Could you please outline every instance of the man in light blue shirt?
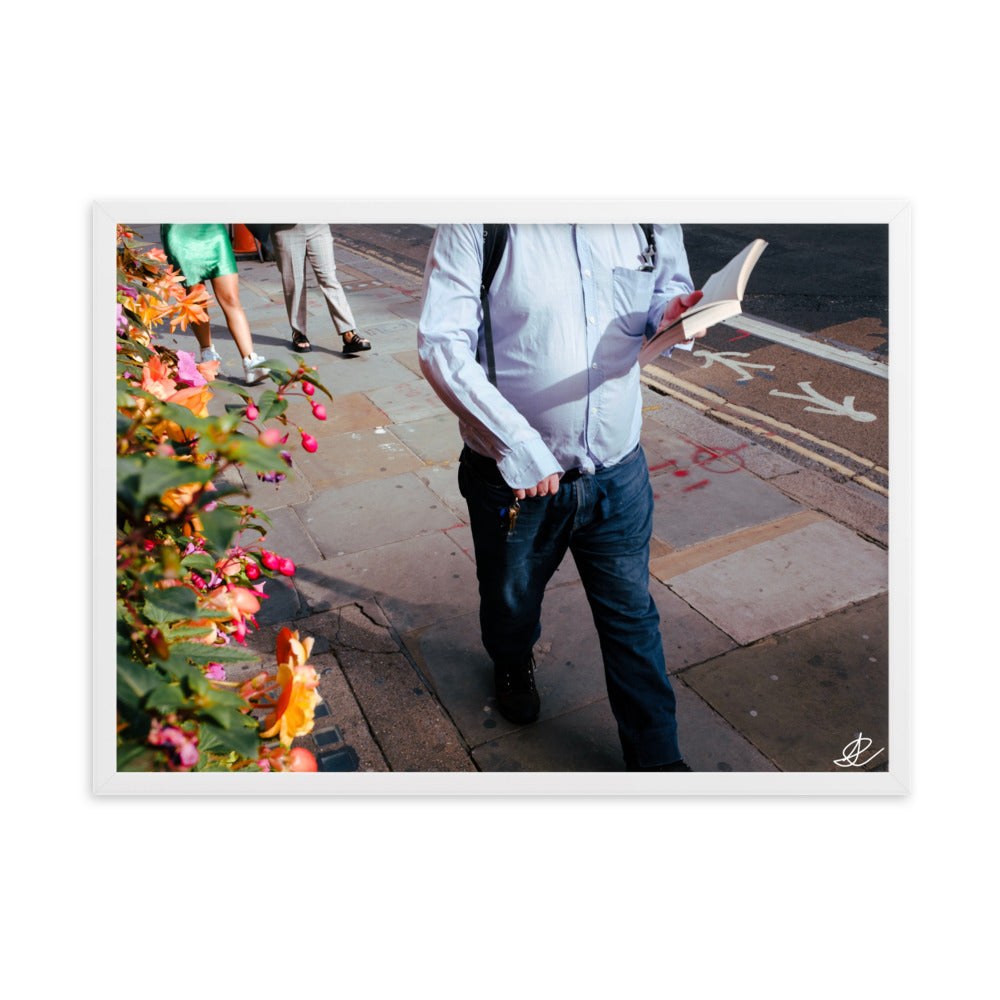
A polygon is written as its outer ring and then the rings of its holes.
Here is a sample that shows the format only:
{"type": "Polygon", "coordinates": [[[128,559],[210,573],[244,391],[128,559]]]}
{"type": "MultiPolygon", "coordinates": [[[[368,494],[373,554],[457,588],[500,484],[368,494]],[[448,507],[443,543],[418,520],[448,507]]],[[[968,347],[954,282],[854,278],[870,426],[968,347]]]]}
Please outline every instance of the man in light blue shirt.
{"type": "Polygon", "coordinates": [[[573,555],[590,603],[601,644],[611,707],[617,723],[628,770],[687,770],[677,740],[674,696],[666,672],[657,612],[649,592],[648,564],[653,502],[645,458],[640,447],[641,407],[638,355],[644,340],[701,298],[693,289],[680,226],[654,226],[654,263],[640,225],[512,225],[488,298],[496,376],[492,382],[481,362],[483,226],[470,224],[439,226],[430,250],[425,274],[418,342],[421,370],[442,400],[458,417],[464,443],[458,482],[469,507],[480,589],[482,642],[493,661],[498,708],[507,719],[522,725],[538,718],[540,701],[534,680],[532,650],[540,635],[540,612],[545,586],[569,548],[573,555]]]}

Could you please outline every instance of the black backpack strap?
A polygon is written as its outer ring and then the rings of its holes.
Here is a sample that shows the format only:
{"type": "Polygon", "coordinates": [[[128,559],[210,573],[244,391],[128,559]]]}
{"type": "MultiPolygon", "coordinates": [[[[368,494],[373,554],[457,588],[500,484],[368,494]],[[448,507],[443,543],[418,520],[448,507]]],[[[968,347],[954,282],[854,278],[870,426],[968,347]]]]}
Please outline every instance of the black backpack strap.
{"type": "Polygon", "coordinates": [[[655,269],[656,253],[655,240],[652,224],[640,224],[646,243],[646,247],[642,256],[645,263],[641,270],[651,271],[655,269]]]}
{"type": "Polygon", "coordinates": [[[483,312],[483,331],[488,377],[491,383],[496,384],[496,374],[488,294],[506,245],[507,237],[507,226],[503,224],[485,224],[483,237],[484,241],[484,252],[480,296],[483,312]]]}

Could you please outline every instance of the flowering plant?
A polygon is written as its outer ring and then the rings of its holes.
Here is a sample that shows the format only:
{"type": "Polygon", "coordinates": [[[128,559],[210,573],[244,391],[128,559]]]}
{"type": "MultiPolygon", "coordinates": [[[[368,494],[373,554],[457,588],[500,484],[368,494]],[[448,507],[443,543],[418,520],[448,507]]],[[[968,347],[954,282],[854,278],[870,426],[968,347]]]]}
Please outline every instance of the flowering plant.
{"type": "MultiPolygon", "coordinates": [[[[219,362],[197,363],[193,354],[157,343],[157,328],[168,323],[170,331],[207,320],[208,295],[202,285],[189,290],[158,248],[144,248],[129,227],[117,226],[117,737],[119,770],[316,770],[316,763],[307,749],[291,747],[292,739],[311,731],[318,679],[307,661],[313,643],[284,628],[278,637],[275,672],[261,671],[246,685],[226,680],[226,666],[246,665],[258,659],[245,645],[264,598],[264,583],[270,576],[295,574],[293,561],[263,548],[269,519],[246,502],[246,490],[232,484],[231,470],[242,466],[266,481],[281,482],[290,463],[286,411],[290,394],[329,393],[315,377],[315,369],[268,360],[268,376],[273,384],[255,401],[244,387],[215,382],[219,362]],[[210,416],[210,403],[220,385],[240,397],[220,415],[210,416]]],[[[317,439],[299,427],[302,447],[314,452],[317,439]]],[[[314,416],[325,420],[323,406],[312,402],[314,416]]]]}

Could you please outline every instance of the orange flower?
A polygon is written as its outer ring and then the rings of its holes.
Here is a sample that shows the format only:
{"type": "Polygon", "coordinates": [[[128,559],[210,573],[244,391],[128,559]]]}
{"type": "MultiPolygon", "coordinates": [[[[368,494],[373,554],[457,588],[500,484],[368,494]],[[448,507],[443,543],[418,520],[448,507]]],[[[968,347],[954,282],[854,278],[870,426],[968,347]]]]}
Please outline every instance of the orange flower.
{"type": "MultiPolygon", "coordinates": [[[[192,411],[196,417],[208,417],[208,401],[213,398],[213,393],[205,386],[199,387],[185,387],[175,392],[165,400],[170,403],[180,405],[192,411]]],[[[179,425],[172,421],[165,421],[156,428],[156,432],[165,434],[174,441],[187,441],[187,435],[179,425]]]]}
{"type": "Polygon", "coordinates": [[[205,323],[209,321],[207,309],[212,300],[203,284],[198,284],[187,295],[180,297],[177,303],[172,307],[174,314],[170,321],[171,332],[178,326],[185,331],[188,323],[205,323]]]}
{"type": "Polygon", "coordinates": [[[220,365],[220,361],[209,361],[207,362],[201,362],[196,365],[198,372],[209,382],[214,381],[218,373],[220,365]]]}
{"type": "Polygon", "coordinates": [[[285,663],[294,666],[302,666],[306,664],[314,644],[314,640],[311,636],[300,642],[298,631],[292,632],[288,627],[283,627],[279,633],[276,644],[276,659],[279,664],[285,663]]]}
{"type": "Polygon", "coordinates": [[[161,496],[161,503],[170,511],[178,513],[191,504],[196,494],[203,488],[203,484],[197,483],[189,483],[168,490],[161,496]]]}
{"type": "Polygon", "coordinates": [[[198,387],[185,387],[175,392],[166,399],[170,403],[183,406],[190,410],[198,417],[208,417],[208,401],[213,398],[213,393],[205,386],[198,387]]]}
{"type": "Polygon", "coordinates": [[[296,633],[284,627],[278,637],[276,653],[279,663],[277,677],[280,693],[273,711],[266,716],[262,724],[266,728],[260,735],[266,739],[277,736],[282,746],[289,746],[294,738],[308,733],[313,729],[315,708],[321,699],[316,691],[318,679],[315,669],[306,663],[314,641],[310,638],[302,642],[296,633]]]}
{"type": "Polygon", "coordinates": [[[151,358],[143,366],[140,388],[160,399],[165,400],[177,392],[176,384],[171,376],[171,370],[159,353],[151,358]]]}
{"type": "Polygon", "coordinates": [[[133,310],[144,325],[148,327],[158,324],[166,314],[171,311],[171,307],[163,305],[160,300],[149,295],[140,294],[133,310]]]}

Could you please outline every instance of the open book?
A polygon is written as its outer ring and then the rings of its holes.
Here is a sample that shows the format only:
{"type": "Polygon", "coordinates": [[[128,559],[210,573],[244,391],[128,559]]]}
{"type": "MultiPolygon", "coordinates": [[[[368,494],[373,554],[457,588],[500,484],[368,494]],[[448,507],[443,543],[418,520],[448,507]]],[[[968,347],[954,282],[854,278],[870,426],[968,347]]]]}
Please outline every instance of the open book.
{"type": "Polygon", "coordinates": [[[741,304],[749,275],[767,244],[763,239],[757,239],[752,242],[721,270],[711,275],[704,285],[702,299],[665,328],[646,341],[639,354],[639,365],[644,365],[671,346],[682,340],[690,340],[696,333],[733,316],[740,314],[742,310],[741,304]]]}

